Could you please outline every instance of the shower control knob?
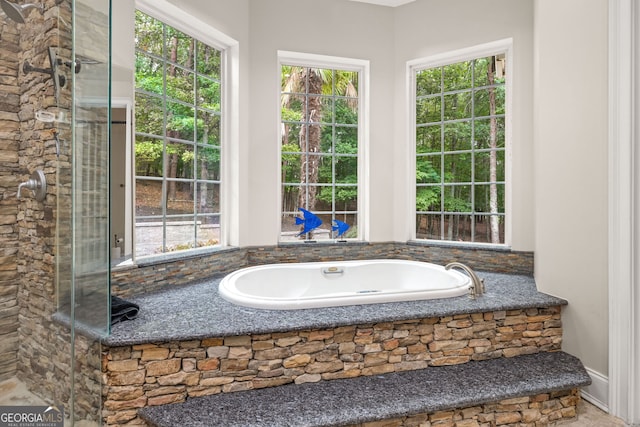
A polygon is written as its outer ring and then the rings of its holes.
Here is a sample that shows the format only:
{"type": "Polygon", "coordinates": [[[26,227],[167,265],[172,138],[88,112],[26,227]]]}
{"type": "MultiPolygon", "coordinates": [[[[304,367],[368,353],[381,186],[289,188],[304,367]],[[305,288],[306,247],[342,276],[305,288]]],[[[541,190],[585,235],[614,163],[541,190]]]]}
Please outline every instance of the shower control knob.
{"type": "Polygon", "coordinates": [[[29,180],[26,181],[19,184],[17,194],[17,199],[22,199],[21,194],[23,187],[34,191],[34,196],[37,201],[43,201],[46,196],[46,178],[42,170],[35,170],[32,174],[29,180]]]}

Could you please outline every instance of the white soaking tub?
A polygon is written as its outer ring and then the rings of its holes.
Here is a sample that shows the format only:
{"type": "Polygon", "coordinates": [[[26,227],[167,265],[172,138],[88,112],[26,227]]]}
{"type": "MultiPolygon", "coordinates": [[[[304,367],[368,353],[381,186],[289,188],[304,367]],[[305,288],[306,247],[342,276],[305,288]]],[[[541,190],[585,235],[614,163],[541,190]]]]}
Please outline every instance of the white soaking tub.
{"type": "Polygon", "coordinates": [[[434,264],[407,260],[363,260],[359,261],[320,262],[280,264],[274,264],[243,268],[225,276],[219,284],[219,294],[225,299],[235,304],[247,307],[282,310],[421,300],[454,297],[468,294],[472,283],[471,279],[466,275],[454,270],[447,270],[442,266],[434,264]]]}

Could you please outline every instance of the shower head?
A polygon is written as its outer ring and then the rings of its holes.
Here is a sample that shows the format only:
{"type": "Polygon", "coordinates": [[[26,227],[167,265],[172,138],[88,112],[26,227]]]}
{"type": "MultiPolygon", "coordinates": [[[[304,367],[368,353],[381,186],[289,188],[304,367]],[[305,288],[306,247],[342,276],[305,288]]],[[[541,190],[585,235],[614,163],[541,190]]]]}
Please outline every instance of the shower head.
{"type": "Polygon", "coordinates": [[[42,6],[31,3],[25,4],[22,5],[10,2],[7,0],[0,0],[0,6],[2,10],[9,18],[18,23],[25,23],[25,18],[26,12],[32,9],[38,9],[42,12],[42,6]]]}

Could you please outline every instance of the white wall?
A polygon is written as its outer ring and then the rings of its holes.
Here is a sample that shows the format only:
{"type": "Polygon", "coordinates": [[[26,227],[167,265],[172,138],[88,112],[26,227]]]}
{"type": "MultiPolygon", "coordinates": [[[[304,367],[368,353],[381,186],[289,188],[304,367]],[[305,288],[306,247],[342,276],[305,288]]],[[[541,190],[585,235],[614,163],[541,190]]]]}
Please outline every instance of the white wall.
{"type": "Polygon", "coordinates": [[[598,0],[535,0],[535,106],[534,117],[535,223],[535,276],[539,290],[568,299],[569,304],[563,313],[564,342],[563,349],[579,357],[587,367],[606,375],[608,367],[607,254],[607,131],[608,110],[607,99],[607,2],[598,0]]]}
{"type": "MultiPolygon", "coordinates": [[[[513,187],[511,205],[512,230],[511,245],[514,250],[533,251],[533,172],[531,160],[533,155],[532,132],[532,49],[533,7],[531,1],[491,0],[421,0],[396,9],[395,18],[396,36],[394,65],[396,72],[395,140],[405,152],[410,149],[405,126],[407,110],[405,69],[407,61],[503,39],[513,38],[513,62],[512,183],[513,187]]],[[[413,194],[407,192],[415,183],[415,177],[411,176],[395,189],[396,201],[395,206],[412,206],[413,194]]],[[[410,237],[414,221],[412,217],[405,216],[397,221],[396,240],[405,241],[410,237]]],[[[396,170],[406,171],[407,154],[396,151],[396,170]]]]}

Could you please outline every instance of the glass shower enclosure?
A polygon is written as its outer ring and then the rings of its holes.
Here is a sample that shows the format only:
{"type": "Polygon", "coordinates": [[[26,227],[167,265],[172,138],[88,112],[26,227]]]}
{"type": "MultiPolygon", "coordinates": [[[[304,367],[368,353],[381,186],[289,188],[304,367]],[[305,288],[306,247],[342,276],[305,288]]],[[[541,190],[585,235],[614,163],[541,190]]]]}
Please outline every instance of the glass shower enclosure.
{"type": "Polygon", "coordinates": [[[54,425],[101,425],[102,388],[100,340],[110,332],[110,246],[109,177],[110,105],[110,0],[34,0],[30,2],[0,0],[0,198],[0,414],[12,411],[41,411],[62,416],[54,425]]]}
{"type": "Polygon", "coordinates": [[[72,26],[70,51],[72,62],[69,72],[71,83],[67,90],[62,90],[58,103],[62,111],[70,111],[70,125],[65,139],[72,142],[68,145],[61,144],[59,148],[58,175],[60,183],[58,202],[58,246],[57,269],[58,314],[68,318],[71,326],[70,353],[72,360],[70,409],[76,418],[100,422],[101,394],[101,356],[100,339],[109,333],[110,321],[109,198],[110,80],[110,0],[77,0],[72,2],[69,11],[62,9],[60,13],[62,19],[67,12],[72,26]],[[72,101],[67,110],[67,100],[72,101]]]}

